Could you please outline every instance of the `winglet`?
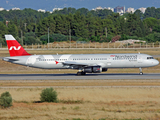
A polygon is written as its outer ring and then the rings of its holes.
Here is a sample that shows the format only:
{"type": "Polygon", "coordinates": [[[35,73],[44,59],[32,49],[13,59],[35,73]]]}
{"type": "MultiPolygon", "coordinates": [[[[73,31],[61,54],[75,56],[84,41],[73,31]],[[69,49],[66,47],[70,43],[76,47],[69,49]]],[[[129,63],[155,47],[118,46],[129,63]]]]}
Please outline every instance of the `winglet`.
{"type": "Polygon", "coordinates": [[[6,43],[7,41],[8,49],[11,57],[12,56],[23,56],[32,55],[28,53],[24,50],[24,49],[12,35],[5,35],[6,43]]]}

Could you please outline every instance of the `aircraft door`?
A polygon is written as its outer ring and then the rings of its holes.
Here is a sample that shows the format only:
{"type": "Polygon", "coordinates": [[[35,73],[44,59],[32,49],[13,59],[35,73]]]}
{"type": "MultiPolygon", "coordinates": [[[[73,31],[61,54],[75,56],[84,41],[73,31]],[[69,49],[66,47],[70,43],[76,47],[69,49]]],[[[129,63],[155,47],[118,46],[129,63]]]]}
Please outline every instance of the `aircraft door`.
{"type": "Polygon", "coordinates": [[[32,66],[35,62],[36,60],[37,59],[32,56],[28,58],[27,61],[27,65],[30,66],[32,66]]]}
{"type": "Polygon", "coordinates": [[[111,66],[111,59],[113,58],[108,57],[107,62],[107,66],[111,66]]]}

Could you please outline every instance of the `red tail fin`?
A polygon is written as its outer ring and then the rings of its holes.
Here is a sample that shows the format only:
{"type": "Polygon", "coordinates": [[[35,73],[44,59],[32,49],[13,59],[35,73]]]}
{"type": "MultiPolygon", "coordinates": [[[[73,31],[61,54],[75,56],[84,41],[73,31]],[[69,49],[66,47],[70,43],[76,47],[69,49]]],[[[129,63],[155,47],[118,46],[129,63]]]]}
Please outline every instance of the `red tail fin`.
{"type": "Polygon", "coordinates": [[[7,41],[8,49],[11,57],[12,56],[26,56],[31,54],[27,53],[24,49],[12,35],[5,35],[6,43],[7,41]]]}

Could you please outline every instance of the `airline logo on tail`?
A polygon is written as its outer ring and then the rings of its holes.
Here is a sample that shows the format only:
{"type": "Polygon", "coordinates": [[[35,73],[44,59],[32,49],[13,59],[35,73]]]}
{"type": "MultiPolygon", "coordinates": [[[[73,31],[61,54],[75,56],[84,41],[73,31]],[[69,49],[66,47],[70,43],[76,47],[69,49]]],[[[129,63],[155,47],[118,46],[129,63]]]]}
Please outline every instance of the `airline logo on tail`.
{"type": "Polygon", "coordinates": [[[11,56],[24,56],[31,55],[25,51],[25,50],[18,42],[12,35],[5,35],[5,37],[7,44],[10,55],[11,56]]]}
{"type": "Polygon", "coordinates": [[[16,46],[12,46],[8,49],[10,50],[14,49],[15,50],[20,50],[21,46],[17,46],[19,47],[17,49],[16,46]]]}

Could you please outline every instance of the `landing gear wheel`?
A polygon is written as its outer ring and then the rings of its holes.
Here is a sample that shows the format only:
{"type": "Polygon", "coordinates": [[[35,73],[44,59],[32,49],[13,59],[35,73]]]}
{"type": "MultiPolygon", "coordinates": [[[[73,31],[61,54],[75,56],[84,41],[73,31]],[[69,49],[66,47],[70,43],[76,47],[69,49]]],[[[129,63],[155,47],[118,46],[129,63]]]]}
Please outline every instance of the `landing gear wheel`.
{"type": "Polygon", "coordinates": [[[77,72],[77,76],[80,76],[81,74],[81,72],[77,72]]]}
{"type": "Polygon", "coordinates": [[[141,75],[143,75],[143,72],[138,73],[141,75]]]}
{"type": "Polygon", "coordinates": [[[77,76],[84,75],[86,75],[86,72],[77,72],[77,76]]]}
{"type": "Polygon", "coordinates": [[[84,72],[82,72],[82,75],[86,75],[86,73],[84,72]]]}

